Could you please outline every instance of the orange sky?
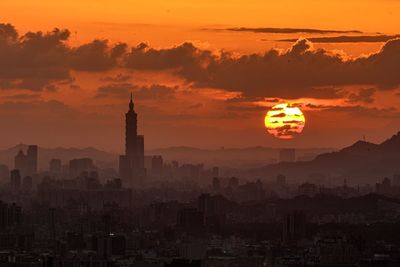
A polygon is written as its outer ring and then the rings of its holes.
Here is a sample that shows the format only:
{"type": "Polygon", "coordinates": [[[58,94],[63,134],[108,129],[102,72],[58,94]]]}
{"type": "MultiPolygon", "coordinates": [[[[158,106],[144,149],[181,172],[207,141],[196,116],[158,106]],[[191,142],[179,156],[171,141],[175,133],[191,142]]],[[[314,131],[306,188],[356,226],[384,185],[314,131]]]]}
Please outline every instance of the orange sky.
{"type": "MultiPolygon", "coordinates": [[[[0,146],[5,147],[21,142],[28,143],[37,143],[44,146],[93,146],[112,151],[120,151],[123,146],[123,114],[126,109],[126,100],[109,90],[124,90],[129,86],[138,91],[137,107],[140,121],[140,131],[146,135],[146,147],[150,148],[183,145],[204,147],[285,146],[325,146],[342,147],[366,135],[372,141],[381,141],[400,128],[397,107],[400,103],[397,80],[387,88],[381,85],[384,77],[376,77],[377,82],[369,80],[375,73],[362,75],[356,79],[340,74],[343,80],[338,83],[315,73],[315,82],[306,80],[305,86],[322,87],[322,97],[313,92],[306,96],[296,92],[296,88],[287,82],[271,81],[274,85],[259,88],[256,83],[254,89],[246,88],[246,82],[240,89],[226,80],[206,84],[189,74],[179,75],[166,69],[147,70],[117,66],[103,71],[84,71],[76,68],[68,69],[70,81],[50,80],[45,86],[52,85],[55,89],[4,88],[0,92],[0,122],[5,130],[0,146]],[[277,140],[267,134],[263,124],[264,114],[273,103],[266,99],[252,98],[238,102],[232,101],[235,97],[249,94],[302,104],[307,121],[303,134],[297,138],[287,141],[277,140]],[[101,87],[109,87],[106,96],[100,96],[101,87]],[[327,92],[336,90],[340,96],[329,96],[327,92]],[[116,76],[130,76],[123,81],[117,81],[116,76]]],[[[54,1],[0,0],[0,23],[11,23],[21,36],[29,31],[50,31],[56,27],[70,30],[71,34],[66,43],[71,48],[87,44],[97,38],[109,40],[109,48],[118,42],[126,42],[129,48],[143,42],[155,49],[170,49],[188,41],[203,51],[208,50],[218,54],[223,50],[232,52],[232,58],[253,53],[260,54],[275,48],[283,54],[288,53],[295,43],[277,41],[283,39],[349,36],[397,35],[400,27],[400,2],[393,0],[357,0],[255,1],[220,0],[184,1],[83,0],[54,1]],[[357,30],[361,33],[257,33],[249,31],[228,31],[224,29],[235,27],[262,28],[306,28],[338,31],[357,30]]],[[[311,50],[324,49],[330,53],[340,53],[345,59],[356,58],[379,52],[384,42],[321,43],[315,42],[311,50]]],[[[384,64],[396,64],[385,58],[384,64]]],[[[384,76],[391,71],[384,71],[380,74],[384,76]]],[[[222,72],[220,79],[228,77],[222,72]]],[[[25,77],[16,77],[14,82],[25,77]]]]}

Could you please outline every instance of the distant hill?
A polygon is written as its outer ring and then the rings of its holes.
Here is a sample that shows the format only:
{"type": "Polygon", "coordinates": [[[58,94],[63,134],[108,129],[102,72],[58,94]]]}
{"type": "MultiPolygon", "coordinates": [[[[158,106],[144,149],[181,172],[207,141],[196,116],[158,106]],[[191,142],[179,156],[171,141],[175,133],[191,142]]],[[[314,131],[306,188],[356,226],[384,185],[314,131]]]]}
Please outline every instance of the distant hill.
{"type": "MultiPolygon", "coordinates": [[[[166,161],[178,160],[181,163],[203,163],[209,166],[217,166],[229,168],[252,168],[265,166],[267,164],[276,163],[279,157],[279,148],[264,147],[258,146],[259,147],[237,148],[202,149],[191,147],[172,147],[168,148],[151,150],[147,151],[147,154],[152,155],[162,155],[166,161]]],[[[332,148],[309,148],[305,149],[296,149],[296,156],[298,160],[313,160],[318,154],[334,151],[332,148]]]]}
{"type": "MultiPolygon", "coordinates": [[[[112,167],[116,168],[117,165],[118,155],[98,150],[90,147],[86,148],[65,148],[61,147],[53,148],[47,148],[39,147],[38,152],[38,166],[40,170],[47,170],[49,165],[49,161],[54,158],[62,159],[63,164],[67,164],[69,160],[76,158],[81,158],[88,157],[94,159],[97,165],[101,167],[112,167]]],[[[0,163],[8,165],[12,169],[14,166],[14,157],[20,149],[26,152],[28,145],[20,144],[13,147],[4,150],[0,150],[0,163]]]]}
{"type": "MultiPolygon", "coordinates": [[[[176,159],[180,163],[192,163],[196,164],[203,163],[209,166],[217,166],[233,168],[252,168],[265,166],[267,164],[275,163],[279,155],[279,149],[275,148],[263,147],[235,148],[203,149],[192,147],[185,147],[184,146],[150,150],[146,151],[146,155],[162,155],[165,162],[170,162],[176,159]]],[[[62,147],[52,148],[47,148],[39,147],[39,169],[47,171],[49,162],[53,158],[59,158],[66,164],[70,159],[88,157],[94,159],[96,163],[99,167],[112,167],[117,169],[118,165],[118,155],[93,148],[66,148],[62,147]]],[[[14,165],[14,157],[21,149],[26,152],[27,144],[20,144],[7,149],[0,150],[0,164],[6,164],[12,169],[14,165]]],[[[314,158],[319,154],[334,151],[330,148],[311,148],[307,149],[298,149],[296,153],[299,160],[310,160],[314,158]]]]}
{"type": "Polygon", "coordinates": [[[299,181],[303,181],[308,179],[309,174],[325,174],[330,177],[331,182],[342,183],[344,178],[353,183],[370,183],[372,184],[386,176],[391,177],[396,173],[400,173],[400,132],[380,144],[375,144],[363,141],[359,141],[348,147],[342,149],[336,152],[326,153],[317,156],[314,160],[301,162],[275,164],[252,170],[248,175],[272,178],[281,173],[285,175],[290,179],[299,181]]]}

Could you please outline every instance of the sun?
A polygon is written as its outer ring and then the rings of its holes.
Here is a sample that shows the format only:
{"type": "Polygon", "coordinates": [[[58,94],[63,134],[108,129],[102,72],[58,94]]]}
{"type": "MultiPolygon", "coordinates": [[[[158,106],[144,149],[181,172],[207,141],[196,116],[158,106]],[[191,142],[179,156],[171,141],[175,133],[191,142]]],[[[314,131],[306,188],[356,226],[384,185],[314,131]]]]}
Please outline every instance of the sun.
{"type": "Polygon", "coordinates": [[[264,122],[268,132],[272,135],[280,139],[291,139],[302,132],[305,125],[305,117],[299,107],[294,104],[290,103],[282,103],[274,106],[268,111],[265,117],[264,122]]]}

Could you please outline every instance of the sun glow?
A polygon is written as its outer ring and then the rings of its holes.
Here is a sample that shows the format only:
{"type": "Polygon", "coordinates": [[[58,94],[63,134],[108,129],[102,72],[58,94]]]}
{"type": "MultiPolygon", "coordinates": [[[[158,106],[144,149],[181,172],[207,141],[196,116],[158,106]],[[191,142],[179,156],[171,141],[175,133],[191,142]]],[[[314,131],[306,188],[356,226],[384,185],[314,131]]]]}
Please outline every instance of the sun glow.
{"type": "Polygon", "coordinates": [[[291,139],[302,132],[305,124],[305,117],[300,108],[293,104],[289,103],[282,103],[274,106],[268,111],[265,117],[264,122],[268,132],[272,135],[278,138],[283,139],[291,139]]]}

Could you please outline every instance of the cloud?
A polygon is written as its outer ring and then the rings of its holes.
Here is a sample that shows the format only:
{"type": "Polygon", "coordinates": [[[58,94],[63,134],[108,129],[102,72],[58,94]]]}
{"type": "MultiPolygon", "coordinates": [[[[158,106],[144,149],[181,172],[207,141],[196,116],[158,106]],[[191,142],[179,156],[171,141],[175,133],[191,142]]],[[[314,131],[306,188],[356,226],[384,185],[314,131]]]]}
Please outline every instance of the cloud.
{"type": "Polygon", "coordinates": [[[400,113],[397,109],[393,107],[381,108],[371,107],[367,107],[359,105],[350,105],[346,106],[346,105],[342,106],[338,105],[321,105],[307,104],[305,106],[316,111],[339,112],[349,113],[350,115],[359,117],[363,117],[386,118],[400,118],[400,113]]]}
{"type": "Polygon", "coordinates": [[[198,104],[195,104],[188,106],[187,110],[188,109],[189,110],[202,108],[204,105],[201,103],[196,103],[198,104]]]}
{"type": "Polygon", "coordinates": [[[30,100],[28,101],[39,99],[41,95],[37,93],[33,93],[35,94],[18,94],[3,96],[1,98],[7,101],[19,101],[30,100]]]}
{"type": "Polygon", "coordinates": [[[60,29],[56,28],[52,31],[48,32],[29,32],[20,36],[13,26],[9,24],[0,24],[0,89],[12,89],[16,88],[37,91],[42,90],[54,82],[63,82],[67,83],[72,81],[71,70],[86,71],[103,71],[111,69],[118,66],[118,60],[126,53],[126,44],[117,44],[113,46],[109,46],[107,40],[95,40],[89,43],[76,47],[71,47],[67,45],[70,35],[70,31],[66,29],[60,29]]]}
{"type": "Polygon", "coordinates": [[[126,82],[133,78],[132,77],[132,76],[127,74],[121,73],[118,74],[113,76],[108,76],[101,79],[102,81],[113,82],[126,82]]]}
{"type": "Polygon", "coordinates": [[[326,34],[343,33],[362,33],[361,31],[355,30],[327,30],[321,29],[299,28],[270,28],[272,27],[266,28],[254,28],[242,27],[239,27],[235,28],[230,28],[224,29],[228,31],[243,32],[265,33],[272,33],[272,34],[276,33],[280,34],[303,33],[326,34]]]}
{"type": "MultiPolygon", "coordinates": [[[[212,88],[241,93],[241,99],[282,98],[286,99],[307,98],[330,99],[339,99],[344,97],[340,88],[346,86],[375,87],[379,90],[392,89],[400,85],[400,76],[397,71],[400,67],[400,39],[392,39],[386,42],[378,52],[365,56],[351,58],[322,49],[315,49],[312,42],[306,39],[299,39],[286,51],[271,49],[262,54],[249,54],[239,55],[223,51],[214,51],[200,48],[189,42],[169,48],[153,48],[143,43],[131,48],[122,42],[111,46],[107,40],[97,40],[74,47],[67,45],[71,33],[67,30],[54,29],[50,32],[29,32],[20,36],[11,24],[0,24],[0,89],[28,89],[32,91],[39,91],[47,89],[57,89],[57,84],[72,84],[74,80],[70,71],[102,72],[116,70],[123,72],[132,70],[141,71],[168,71],[182,79],[193,88],[212,88]]],[[[138,97],[147,98],[164,98],[172,96],[166,87],[142,88],[130,87],[129,82],[131,78],[128,74],[121,74],[116,76],[106,77],[111,84],[99,88],[98,97],[105,95],[124,95],[132,89],[137,91],[138,97]]],[[[302,31],[333,32],[314,29],[288,29],[302,31]]],[[[363,95],[349,97],[354,101],[363,95]]],[[[289,31],[286,29],[275,29],[275,31],[289,31]]],[[[364,96],[367,102],[371,100],[364,96]]]]}
{"type": "MultiPolygon", "coordinates": [[[[392,39],[399,38],[400,36],[400,35],[373,35],[371,36],[365,35],[363,36],[343,36],[321,37],[316,37],[306,38],[310,41],[316,43],[363,43],[386,42],[392,39]]],[[[296,39],[291,38],[289,39],[283,39],[277,40],[280,42],[295,42],[298,40],[296,39]]]]}
{"type": "Polygon", "coordinates": [[[135,99],[148,100],[167,100],[175,98],[175,92],[179,87],[170,87],[158,84],[154,84],[149,86],[136,86],[132,84],[128,83],[113,83],[115,84],[110,84],[98,87],[96,98],[104,98],[108,97],[123,98],[128,98],[131,92],[132,92],[135,99]]]}
{"type": "Polygon", "coordinates": [[[301,38],[289,49],[283,52],[272,49],[263,54],[254,54],[238,56],[224,52],[218,54],[202,50],[188,43],[168,49],[151,49],[146,46],[136,50],[128,56],[129,62],[128,67],[143,70],[153,70],[172,69],[196,87],[208,87],[224,89],[230,91],[241,92],[246,97],[263,97],[298,98],[304,97],[330,99],[344,97],[337,87],[352,85],[366,85],[375,86],[381,89],[389,89],[394,88],[400,84],[400,76],[397,71],[400,67],[400,39],[394,39],[385,43],[379,52],[370,55],[354,58],[345,58],[341,55],[332,53],[323,49],[315,49],[310,41],[301,38]]]}
{"type": "Polygon", "coordinates": [[[117,44],[110,48],[107,40],[95,40],[90,43],[82,45],[72,50],[70,59],[71,63],[71,67],[76,70],[85,71],[103,71],[111,69],[117,66],[118,60],[120,58],[125,54],[127,48],[127,44],[121,43],[117,44]]]}
{"type": "Polygon", "coordinates": [[[360,102],[368,104],[375,102],[373,97],[377,90],[374,88],[364,88],[366,89],[362,89],[355,93],[351,93],[348,97],[348,102],[351,103],[360,102]]]}
{"type": "Polygon", "coordinates": [[[110,84],[102,86],[101,86],[97,89],[97,93],[96,98],[116,97],[119,98],[128,98],[130,94],[133,90],[133,85],[129,83],[116,83],[114,84],[110,84]]]}
{"type": "Polygon", "coordinates": [[[286,117],[286,114],[284,113],[279,113],[271,116],[272,117],[281,118],[286,117]]]}

